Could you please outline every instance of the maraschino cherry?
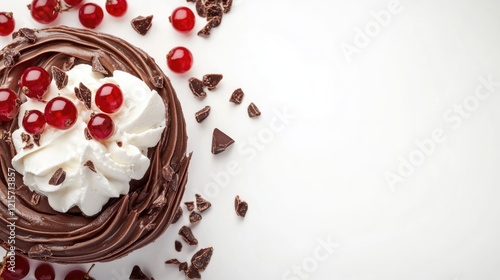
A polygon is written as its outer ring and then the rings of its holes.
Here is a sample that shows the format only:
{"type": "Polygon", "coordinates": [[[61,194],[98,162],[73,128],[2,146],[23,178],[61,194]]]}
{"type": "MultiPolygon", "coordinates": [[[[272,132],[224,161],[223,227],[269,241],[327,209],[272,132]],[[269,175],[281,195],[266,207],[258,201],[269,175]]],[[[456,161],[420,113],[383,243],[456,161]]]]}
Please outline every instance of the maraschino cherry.
{"type": "Polygon", "coordinates": [[[0,88],[0,121],[11,121],[17,115],[19,108],[20,102],[18,97],[15,92],[8,88],[0,88]]]}
{"type": "Polygon", "coordinates": [[[77,117],[78,113],[77,109],[73,102],[68,99],[64,97],[59,96],[52,99],[46,104],[44,112],[44,116],[47,123],[51,126],[63,130],[71,128],[76,122],[77,117]]]}

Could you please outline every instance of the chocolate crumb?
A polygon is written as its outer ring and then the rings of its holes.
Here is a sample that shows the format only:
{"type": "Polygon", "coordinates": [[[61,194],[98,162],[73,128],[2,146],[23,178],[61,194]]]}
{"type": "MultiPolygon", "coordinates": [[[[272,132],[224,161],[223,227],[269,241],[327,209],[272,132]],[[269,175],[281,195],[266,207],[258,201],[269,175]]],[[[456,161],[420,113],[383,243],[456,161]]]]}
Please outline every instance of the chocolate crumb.
{"type": "Polygon", "coordinates": [[[199,98],[203,98],[206,97],[206,93],[204,90],[204,82],[194,77],[192,77],[187,81],[189,82],[189,86],[192,92],[195,96],[199,98]]]}
{"type": "Polygon", "coordinates": [[[139,16],[133,19],[132,18],[131,24],[133,29],[138,33],[142,35],[146,35],[152,25],[153,15],[152,15],[144,17],[145,16],[139,16]]]}
{"type": "MultiPolygon", "coordinates": [[[[22,132],[21,135],[21,139],[23,143],[29,143],[31,139],[30,135],[26,133],[22,132]]],[[[25,112],[28,113],[28,111],[25,112]]]]}
{"type": "Polygon", "coordinates": [[[212,141],[212,145],[211,152],[214,154],[218,154],[226,150],[229,146],[235,142],[233,139],[221,131],[217,128],[215,128],[213,132],[212,141]]]}
{"type": "Polygon", "coordinates": [[[34,134],[33,136],[33,140],[36,145],[39,146],[40,146],[40,141],[41,135],[39,134],[34,134]]]}
{"type": "Polygon", "coordinates": [[[195,113],[195,117],[197,122],[200,123],[209,116],[209,115],[211,108],[210,106],[205,106],[205,107],[195,113]]]}
{"type": "Polygon", "coordinates": [[[67,85],[68,81],[68,75],[61,69],[55,66],[51,66],[52,76],[55,81],[56,85],[59,90],[63,88],[67,85]]]}
{"type": "Polygon", "coordinates": [[[174,244],[175,248],[175,249],[177,252],[181,252],[182,250],[182,243],[180,241],[176,240],[174,244]]]}
{"type": "Polygon", "coordinates": [[[188,226],[184,226],[179,230],[178,234],[182,237],[187,244],[192,246],[198,244],[198,241],[194,236],[192,232],[191,228],[187,227],[188,226]]]}
{"type": "Polygon", "coordinates": [[[203,83],[206,87],[207,85],[208,90],[214,90],[220,81],[222,80],[223,76],[222,74],[207,74],[203,76],[203,83]]]}
{"type": "Polygon", "coordinates": [[[229,101],[234,103],[237,104],[241,104],[244,96],[244,93],[241,88],[237,88],[232,94],[229,101]]]}
{"type": "Polygon", "coordinates": [[[13,39],[17,38],[19,36],[26,38],[29,43],[35,43],[37,39],[37,37],[34,30],[29,28],[20,28],[17,32],[13,33],[13,39]]]}
{"type": "Polygon", "coordinates": [[[82,83],[80,83],[78,88],[75,87],[74,91],[77,98],[78,99],[83,102],[86,108],[89,109],[91,108],[91,97],[92,95],[90,89],[87,87],[82,83]]]}
{"type": "Polygon", "coordinates": [[[248,107],[248,114],[250,118],[256,117],[261,115],[261,113],[257,106],[253,103],[249,103],[251,104],[248,107]]]}
{"type": "Polygon", "coordinates": [[[199,223],[202,219],[202,217],[199,213],[195,212],[191,212],[190,217],[189,215],[189,219],[191,224],[195,224],[199,223]]]}
{"type": "Polygon", "coordinates": [[[4,66],[8,68],[9,68],[15,65],[15,63],[19,60],[20,56],[20,52],[9,48],[10,49],[6,49],[3,54],[3,58],[4,66]]]}
{"type": "Polygon", "coordinates": [[[63,64],[62,69],[63,71],[67,71],[71,69],[73,66],[75,61],[75,57],[69,57],[63,64]]]}
{"type": "Polygon", "coordinates": [[[91,60],[92,67],[92,71],[102,73],[100,74],[107,75],[108,73],[108,72],[103,66],[100,61],[98,56],[93,56],[91,60]]]}
{"type": "Polygon", "coordinates": [[[192,265],[191,266],[190,265],[185,273],[185,275],[190,279],[201,279],[201,276],[199,270],[197,269],[192,265]]]}
{"type": "Polygon", "coordinates": [[[231,9],[233,0],[222,0],[222,4],[223,10],[224,13],[228,13],[231,9]]]}
{"type": "Polygon", "coordinates": [[[24,150],[30,149],[34,147],[34,144],[32,143],[30,143],[23,147],[24,150]]]}
{"type": "Polygon", "coordinates": [[[155,76],[151,78],[150,77],[151,81],[156,88],[160,88],[160,89],[164,87],[164,81],[163,77],[159,76],[155,76]]]}
{"type": "Polygon", "coordinates": [[[192,266],[196,268],[196,269],[200,271],[204,271],[210,262],[213,252],[213,247],[209,247],[207,248],[201,249],[192,256],[191,261],[192,266]]]}
{"type": "Polygon", "coordinates": [[[84,130],[85,139],[87,140],[91,140],[93,139],[88,129],[88,128],[85,127],[84,130]]]}
{"type": "Polygon", "coordinates": [[[203,198],[198,194],[195,195],[196,199],[196,202],[198,211],[203,212],[207,210],[207,209],[211,207],[211,203],[203,198]]]}
{"type": "Polygon", "coordinates": [[[202,0],[196,0],[195,4],[195,8],[197,13],[200,17],[206,17],[206,9],[202,0]]]}
{"type": "Polygon", "coordinates": [[[242,201],[238,195],[235,198],[235,210],[238,216],[243,217],[245,217],[246,214],[248,209],[248,203],[244,201],[242,201]]]}
{"type": "Polygon", "coordinates": [[[188,210],[189,211],[193,211],[195,209],[195,205],[193,201],[189,201],[184,203],[186,206],[188,210]]]}
{"type": "Polygon", "coordinates": [[[177,209],[177,210],[173,218],[171,223],[174,224],[182,217],[183,211],[181,207],[179,206],[177,209]]]}
{"type": "Polygon", "coordinates": [[[133,268],[131,273],[129,277],[129,280],[153,280],[155,279],[151,278],[143,273],[141,269],[138,265],[135,265],[133,268]]]}
{"type": "Polygon", "coordinates": [[[89,168],[92,172],[96,173],[95,165],[94,164],[91,160],[87,160],[84,164],[84,166],[89,168]]]}
{"type": "Polygon", "coordinates": [[[51,185],[55,185],[55,186],[59,185],[63,183],[66,177],[66,173],[62,168],[58,168],[53,175],[49,181],[50,186],[51,185]]]}
{"type": "Polygon", "coordinates": [[[116,142],[116,143],[118,147],[122,147],[123,145],[124,144],[120,141],[116,142]]]}

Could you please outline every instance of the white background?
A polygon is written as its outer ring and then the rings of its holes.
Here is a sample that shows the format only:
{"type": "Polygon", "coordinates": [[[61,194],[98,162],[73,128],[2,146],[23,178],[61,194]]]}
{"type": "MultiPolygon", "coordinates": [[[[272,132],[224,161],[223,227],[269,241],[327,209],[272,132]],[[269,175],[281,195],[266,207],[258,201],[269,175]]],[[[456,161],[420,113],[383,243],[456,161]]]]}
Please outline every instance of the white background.
{"type": "MultiPolygon", "coordinates": [[[[194,10],[194,4],[181,0],[130,0],[128,13],[121,20],[106,15],[103,23],[95,30],[118,35],[148,52],[171,79],[184,109],[189,137],[189,150],[194,152],[184,201],[192,200],[197,192],[208,198],[213,206],[193,230],[200,242],[197,248],[185,245],[182,253],[175,252],[173,246],[179,226],[188,223],[186,215],[154,243],[118,261],[97,264],[92,274],[98,279],[127,280],[133,264],[137,264],[156,279],[185,279],[174,266],[165,265],[164,261],[173,257],[187,261],[198,248],[214,246],[214,256],[202,279],[255,279],[428,280],[500,279],[500,217],[500,173],[496,170],[500,164],[500,83],[500,38],[498,34],[500,5],[499,1],[361,0],[355,1],[235,0],[232,10],[208,39],[176,33],[167,20],[174,8],[185,4],[194,10]],[[192,50],[195,60],[192,70],[184,75],[173,74],[166,68],[165,57],[169,50],[179,44],[192,50]],[[207,73],[224,73],[222,83],[203,100],[196,99],[189,90],[187,80],[192,76],[200,78],[207,73]],[[224,153],[215,156],[210,153],[212,131],[216,126],[237,141],[224,153]],[[154,14],[153,28],[143,37],[133,31],[129,22],[133,17],[154,14]],[[237,193],[249,203],[249,212],[244,220],[235,215],[233,201],[237,193]],[[244,103],[238,106],[228,102],[231,92],[239,86],[245,91],[244,103]],[[212,114],[200,125],[194,120],[194,113],[206,105],[212,106],[212,114]],[[246,106],[253,101],[262,111],[262,117],[251,119],[247,116],[246,106]],[[400,180],[389,183],[385,177],[389,174],[400,180]],[[480,80],[490,80],[490,88],[485,87],[480,80]],[[322,247],[325,242],[335,243],[329,248],[322,247]]],[[[0,10],[13,11],[18,27],[44,27],[30,19],[25,0],[0,0],[0,10]]],[[[57,23],[80,27],[75,10],[60,15],[57,23]]],[[[90,265],[60,266],[56,267],[59,278],[73,268],[86,268],[90,265]]],[[[204,19],[197,17],[196,32],[205,24],[204,19]]],[[[9,38],[0,38],[1,47],[9,42],[9,38]]]]}

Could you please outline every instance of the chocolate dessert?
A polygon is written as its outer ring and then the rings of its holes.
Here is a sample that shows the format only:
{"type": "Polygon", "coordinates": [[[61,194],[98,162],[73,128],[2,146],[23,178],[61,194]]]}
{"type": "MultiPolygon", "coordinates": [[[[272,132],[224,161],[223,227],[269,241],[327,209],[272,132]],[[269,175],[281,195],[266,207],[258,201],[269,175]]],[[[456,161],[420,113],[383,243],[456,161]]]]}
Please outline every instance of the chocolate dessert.
{"type": "MultiPolygon", "coordinates": [[[[186,154],[187,138],[184,118],[180,104],[169,80],[152,58],[143,51],[116,37],[88,30],[60,26],[36,30],[22,29],[13,34],[13,41],[0,51],[0,87],[13,90],[24,105],[28,102],[46,104],[47,100],[28,100],[20,88],[18,82],[24,70],[31,66],[40,66],[50,73],[61,92],[68,88],[74,78],[65,76],[65,72],[83,65],[90,69],[96,75],[105,80],[121,71],[132,75],[143,81],[151,91],[157,93],[163,101],[165,113],[159,134],[159,142],[142,150],[149,163],[144,175],[139,178],[131,177],[125,193],[110,194],[101,207],[84,208],[93,197],[77,196],[81,203],[58,201],[58,197],[49,197],[42,192],[34,191],[32,185],[41,178],[28,178],[15,168],[24,162],[19,160],[19,153],[43,152],[49,136],[42,134],[29,135],[21,132],[24,148],[17,147],[15,138],[21,128],[19,117],[0,123],[0,202],[1,224],[15,226],[15,248],[17,253],[36,259],[60,263],[83,263],[112,261],[148,244],[160,236],[167,228],[177,212],[185,187],[190,156],[186,154]]],[[[59,188],[72,182],[72,171],[63,166],[42,174],[49,187],[59,188]]],[[[77,104],[83,110],[91,111],[94,105],[89,92],[92,88],[87,82],[69,89],[74,92],[77,104]]],[[[78,168],[90,176],[102,177],[103,163],[99,160],[85,159],[78,168]]],[[[3,225],[0,229],[0,241],[6,250],[11,250],[12,231],[3,225]]],[[[96,135],[82,130],[82,141],[96,141],[96,135]]],[[[115,150],[123,149],[131,143],[116,140],[113,146],[115,150]]],[[[128,108],[121,108],[120,114],[127,114],[128,108]]],[[[100,185],[90,187],[98,189],[100,185]]]]}

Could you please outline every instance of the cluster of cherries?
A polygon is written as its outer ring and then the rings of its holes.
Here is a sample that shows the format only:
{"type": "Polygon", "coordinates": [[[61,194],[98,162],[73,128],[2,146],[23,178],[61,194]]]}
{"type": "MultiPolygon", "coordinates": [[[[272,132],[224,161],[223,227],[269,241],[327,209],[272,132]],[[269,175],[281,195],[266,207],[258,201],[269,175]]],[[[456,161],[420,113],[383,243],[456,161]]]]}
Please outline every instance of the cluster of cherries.
{"type": "MultiPolygon", "coordinates": [[[[30,270],[30,265],[28,260],[24,257],[16,254],[15,257],[16,265],[14,270],[9,270],[7,264],[0,265],[3,269],[0,277],[6,280],[20,280],[25,278],[28,274],[30,270]]],[[[52,265],[48,263],[41,263],[35,268],[34,275],[36,280],[55,280],[55,271],[52,265]]],[[[84,271],[79,269],[70,271],[65,276],[64,280],[83,280],[94,279],[89,274],[94,265],[92,265],[88,271],[84,271]]]]}
{"type": "MultiPolygon", "coordinates": [[[[74,103],[70,100],[61,96],[57,96],[46,102],[44,112],[37,110],[28,110],[23,117],[22,124],[26,132],[35,135],[39,135],[44,131],[46,124],[58,129],[65,130],[71,128],[76,122],[78,115],[78,111],[74,103]]],[[[104,140],[110,137],[114,131],[114,123],[109,114],[113,114],[119,110],[123,102],[123,95],[121,90],[117,85],[110,83],[106,83],[99,87],[95,95],[95,101],[96,105],[103,113],[92,114],[87,126],[88,131],[93,138],[97,140],[104,140]]],[[[19,80],[20,91],[29,98],[43,102],[42,98],[48,91],[51,82],[51,78],[49,74],[44,68],[37,66],[32,66],[24,70],[19,80]]],[[[17,115],[19,108],[20,101],[18,96],[14,91],[9,88],[0,88],[0,121],[10,121],[17,115]]]]}

